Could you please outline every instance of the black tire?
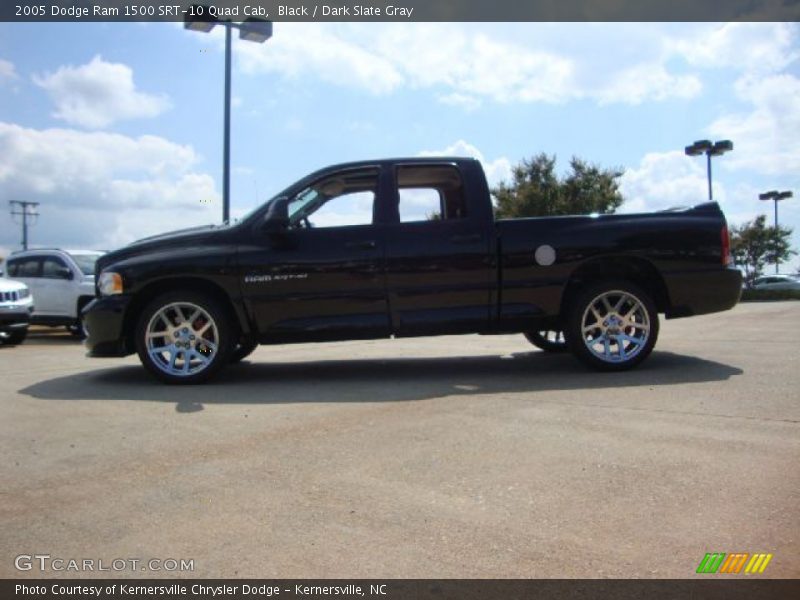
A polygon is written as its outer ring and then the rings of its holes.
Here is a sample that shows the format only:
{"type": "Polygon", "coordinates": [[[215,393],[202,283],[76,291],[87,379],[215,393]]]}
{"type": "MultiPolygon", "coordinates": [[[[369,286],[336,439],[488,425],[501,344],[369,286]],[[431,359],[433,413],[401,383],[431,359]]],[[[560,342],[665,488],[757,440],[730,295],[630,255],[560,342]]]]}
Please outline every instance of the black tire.
{"type": "Polygon", "coordinates": [[[67,330],[74,338],[81,340],[85,339],[87,337],[85,328],[82,319],[80,319],[73,324],[65,326],[67,330]]]}
{"type": "Polygon", "coordinates": [[[657,340],[659,329],[658,313],[654,302],[649,294],[633,283],[623,280],[592,284],[580,290],[571,301],[567,313],[565,334],[569,348],[578,359],[594,369],[602,371],[621,371],[633,368],[649,356],[657,340]],[[591,327],[596,322],[598,327],[591,327]]]}
{"type": "Polygon", "coordinates": [[[3,341],[5,343],[9,345],[17,345],[21,344],[25,341],[28,332],[27,328],[19,330],[15,330],[11,332],[8,332],[3,341]]]}
{"type": "Polygon", "coordinates": [[[569,350],[563,331],[559,330],[538,330],[524,333],[524,335],[531,344],[546,352],[553,353],[562,353],[569,350]]]}
{"type": "Polygon", "coordinates": [[[140,313],[135,332],[135,344],[140,360],[146,369],[161,381],[170,384],[193,384],[205,382],[228,363],[235,339],[233,326],[228,313],[219,301],[209,295],[193,291],[181,292],[167,292],[153,300],[140,313]]]}
{"type": "Polygon", "coordinates": [[[74,323],[66,326],[67,330],[76,338],[82,340],[89,336],[88,335],[83,321],[82,312],[83,308],[93,299],[85,296],[78,299],[77,308],[77,317],[74,323]]]}
{"type": "Polygon", "coordinates": [[[230,364],[238,363],[250,355],[258,346],[258,342],[250,340],[241,340],[236,346],[231,353],[229,360],[230,364]]]}

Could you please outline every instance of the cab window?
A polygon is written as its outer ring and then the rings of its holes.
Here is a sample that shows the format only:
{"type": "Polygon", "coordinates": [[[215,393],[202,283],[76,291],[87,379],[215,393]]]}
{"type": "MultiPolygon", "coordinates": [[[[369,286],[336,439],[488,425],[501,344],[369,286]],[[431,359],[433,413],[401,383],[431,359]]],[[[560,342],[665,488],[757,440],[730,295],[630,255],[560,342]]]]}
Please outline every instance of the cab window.
{"type": "Polygon", "coordinates": [[[288,208],[290,228],[297,229],[326,228],[359,225],[367,225],[372,223],[378,186],[379,171],[376,167],[339,172],[319,180],[302,190],[289,200],[288,208]]]}
{"type": "Polygon", "coordinates": [[[461,219],[467,216],[466,198],[460,172],[453,165],[411,165],[397,167],[397,181],[400,221],[404,223],[426,221],[445,221],[461,219]]]}

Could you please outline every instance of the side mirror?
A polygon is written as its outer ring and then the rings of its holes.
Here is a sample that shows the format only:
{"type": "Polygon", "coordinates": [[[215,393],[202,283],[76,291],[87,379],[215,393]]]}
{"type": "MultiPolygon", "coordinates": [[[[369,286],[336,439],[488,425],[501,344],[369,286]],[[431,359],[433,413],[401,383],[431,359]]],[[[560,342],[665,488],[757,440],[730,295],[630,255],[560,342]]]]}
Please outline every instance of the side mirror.
{"type": "Polygon", "coordinates": [[[262,230],[267,233],[273,234],[285,231],[289,226],[288,206],[289,202],[288,197],[282,196],[277,198],[271,203],[262,223],[262,230]]]}

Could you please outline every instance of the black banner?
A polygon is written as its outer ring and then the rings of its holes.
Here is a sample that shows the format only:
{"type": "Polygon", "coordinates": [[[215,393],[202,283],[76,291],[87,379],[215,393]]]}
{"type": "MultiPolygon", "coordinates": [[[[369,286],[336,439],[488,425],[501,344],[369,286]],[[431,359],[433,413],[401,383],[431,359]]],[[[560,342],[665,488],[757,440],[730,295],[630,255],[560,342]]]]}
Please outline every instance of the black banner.
{"type": "Polygon", "coordinates": [[[588,600],[592,599],[703,600],[765,600],[789,598],[800,598],[800,580],[734,579],[714,578],[687,580],[188,580],[32,580],[0,580],[0,597],[5,599],[54,600],[122,600],[127,599],[182,600],[251,598],[261,600],[274,598],[328,600],[356,600],[362,598],[370,600],[472,600],[573,599],[588,600]]]}
{"type": "Polygon", "coordinates": [[[0,5],[0,21],[20,22],[143,21],[183,21],[188,16],[240,21],[253,17],[276,21],[380,21],[413,22],[460,21],[464,22],[539,21],[661,22],[666,21],[798,21],[800,16],[800,2],[796,0],[522,0],[354,0],[299,1],[295,0],[4,0],[0,5]]]}

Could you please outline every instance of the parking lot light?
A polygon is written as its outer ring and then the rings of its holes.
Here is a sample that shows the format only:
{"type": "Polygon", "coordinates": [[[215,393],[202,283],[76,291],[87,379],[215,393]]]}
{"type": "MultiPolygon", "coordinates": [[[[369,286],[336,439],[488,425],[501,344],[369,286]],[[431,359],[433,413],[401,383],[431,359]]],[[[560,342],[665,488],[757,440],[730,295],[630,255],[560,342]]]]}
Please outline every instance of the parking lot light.
{"type": "Polygon", "coordinates": [[[249,17],[239,25],[239,35],[240,39],[257,43],[265,43],[272,35],[272,22],[253,17],[249,17]]]}
{"type": "Polygon", "coordinates": [[[224,106],[223,149],[223,223],[228,223],[230,219],[230,123],[231,101],[231,29],[238,29],[240,39],[258,43],[265,43],[272,35],[272,22],[255,17],[250,17],[240,24],[227,20],[220,20],[210,15],[211,10],[208,6],[194,4],[185,12],[184,27],[189,30],[208,33],[217,25],[224,26],[226,31],[225,42],[224,106]]]}
{"type": "Polygon", "coordinates": [[[684,148],[686,156],[697,156],[705,154],[707,158],[708,200],[713,201],[711,156],[720,156],[725,153],[733,150],[733,143],[729,140],[721,140],[713,143],[709,140],[699,140],[684,148]]]}

